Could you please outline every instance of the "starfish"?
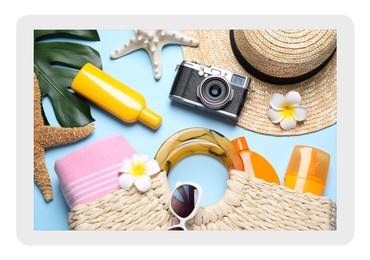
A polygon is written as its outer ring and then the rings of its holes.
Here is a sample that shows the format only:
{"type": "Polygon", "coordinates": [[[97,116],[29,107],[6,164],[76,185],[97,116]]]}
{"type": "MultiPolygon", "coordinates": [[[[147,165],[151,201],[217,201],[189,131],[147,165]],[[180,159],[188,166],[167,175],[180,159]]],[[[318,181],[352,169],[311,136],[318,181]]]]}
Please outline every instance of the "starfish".
{"type": "Polygon", "coordinates": [[[135,36],[131,38],[129,42],[116,50],[110,54],[111,59],[116,59],[139,49],[145,49],[149,55],[151,60],[154,76],[156,80],[160,80],[162,73],[162,59],[161,54],[163,46],[169,44],[177,44],[196,47],[199,43],[198,40],[184,34],[180,33],[176,31],[158,30],[135,30],[135,36]]]}
{"type": "Polygon", "coordinates": [[[34,73],[34,180],[40,189],[45,200],[48,202],[53,199],[52,187],[49,174],[45,162],[44,154],[46,148],[58,145],[74,142],[87,136],[94,130],[94,124],[82,127],[70,128],[49,126],[44,124],[41,107],[41,96],[37,78],[34,73]]]}

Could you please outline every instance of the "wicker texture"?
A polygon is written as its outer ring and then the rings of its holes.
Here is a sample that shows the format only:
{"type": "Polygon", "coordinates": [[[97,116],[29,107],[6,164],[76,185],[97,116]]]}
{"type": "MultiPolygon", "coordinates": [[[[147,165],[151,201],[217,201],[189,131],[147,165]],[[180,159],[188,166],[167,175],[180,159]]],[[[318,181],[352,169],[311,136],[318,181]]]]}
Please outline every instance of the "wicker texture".
{"type": "MultiPolygon", "coordinates": [[[[316,196],[309,193],[302,193],[258,179],[249,177],[244,172],[232,171],[230,177],[224,197],[219,201],[213,204],[199,209],[195,218],[189,221],[190,229],[197,230],[336,230],[336,205],[329,198],[316,196]]],[[[165,172],[161,172],[153,178],[153,185],[151,190],[146,193],[140,193],[135,187],[128,191],[121,190],[115,191],[96,201],[87,205],[76,205],[69,214],[69,224],[71,229],[78,230],[162,230],[176,224],[176,220],[167,209],[170,197],[170,189],[165,172]]]]}
{"type": "Polygon", "coordinates": [[[336,34],[335,30],[235,30],[235,37],[238,48],[246,59],[257,69],[265,74],[277,77],[294,77],[302,75],[309,72],[313,69],[319,66],[327,60],[336,48],[336,34]]]}

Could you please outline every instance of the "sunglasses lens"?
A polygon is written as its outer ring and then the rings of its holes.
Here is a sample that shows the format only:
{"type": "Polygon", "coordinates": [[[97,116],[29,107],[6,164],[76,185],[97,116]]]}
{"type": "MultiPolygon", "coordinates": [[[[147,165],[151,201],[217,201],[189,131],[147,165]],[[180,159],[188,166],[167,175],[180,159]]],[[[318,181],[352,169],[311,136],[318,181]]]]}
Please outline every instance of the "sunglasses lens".
{"type": "Polygon", "coordinates": [[[184,229],[180,227],[175,227],[168,229],[168,231],[184,231],[184,229]]]}
{"type": "Polygon", "coordinates": [[[191,185],[182,185],[176,188],[171,199],[171,205],[174,212],[174,213],[180,217],[185,218],[189,216],[193,211],[194,210],[198,200],[199,192],[197,188],[191,185]]]}

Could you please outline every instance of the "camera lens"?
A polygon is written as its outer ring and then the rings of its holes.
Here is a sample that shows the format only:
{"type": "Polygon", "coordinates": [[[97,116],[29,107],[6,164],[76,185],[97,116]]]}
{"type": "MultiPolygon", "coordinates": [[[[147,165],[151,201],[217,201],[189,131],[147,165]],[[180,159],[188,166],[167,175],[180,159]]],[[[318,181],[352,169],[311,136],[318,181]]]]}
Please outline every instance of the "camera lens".
{"type": "Polygon", "coordinates": [[[210,109],[220,109],[224,107],[232,98],[232,94],[233,92],[230,86],[226,80],[220,77],[212,76],[207,78],[203,81],[199,87],[198,95],[200,99],[204,106],[210,109]]]}
{"type": "Polygon", "coordinates": [[[220,95],[221,93],[221,89],[218,85],[214,85],[209,88],[209,93],[211,96],[216,97],[220,95]]]}

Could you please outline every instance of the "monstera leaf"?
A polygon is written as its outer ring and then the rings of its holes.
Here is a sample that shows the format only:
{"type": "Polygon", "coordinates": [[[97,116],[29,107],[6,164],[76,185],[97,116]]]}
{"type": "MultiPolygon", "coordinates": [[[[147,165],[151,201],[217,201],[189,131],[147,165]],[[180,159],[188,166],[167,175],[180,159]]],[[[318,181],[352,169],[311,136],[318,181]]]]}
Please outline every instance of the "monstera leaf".
{"type": "MultiPolygon", "coordinates": [[[[38,79],[42,97],[49,96],[58,123],[63,127],[75,127],[87,125],[94,121],[91,115],[88,101],[69,90],[70,86],[79,69],[87,63],[91,63],[102,69],[101,59],[99,53],[91,47],[76,43],[59,41],[60,38],[91,40],[98,41],[99,37],[96,30],[34,30],[34,71],[38,79]]],[[[44,116],[45,123],[48,124],[46,117],[44,116]]]]}

